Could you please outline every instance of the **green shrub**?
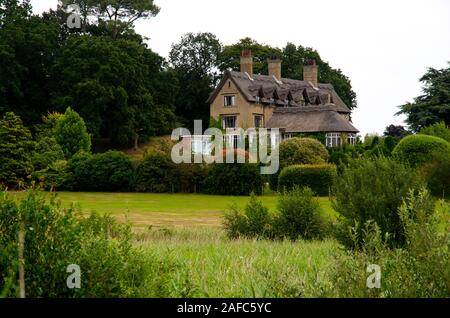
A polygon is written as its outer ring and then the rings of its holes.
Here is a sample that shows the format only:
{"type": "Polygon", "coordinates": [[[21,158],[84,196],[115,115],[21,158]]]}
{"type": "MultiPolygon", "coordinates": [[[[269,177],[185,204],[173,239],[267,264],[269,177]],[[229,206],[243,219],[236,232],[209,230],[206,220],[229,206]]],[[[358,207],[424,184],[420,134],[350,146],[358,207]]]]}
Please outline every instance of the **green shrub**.
{"type": "Polygon", "coordinates": [[[203,187],[203,192],[207,194],[232,195],[248,195],[253,192],[258,195],[262,194],[263,185],[263,178],[260,172],[260,168],[258,164],[246,163],[241,164],[237,163],[228,164],[224,163],[217,163],[209,165],[208,174],[203,187]]]}
{"type": "Polygon", "coordinates": [[[441,138],[447,141],[448,142],[450,142],[450,130],[445,123],[446,122],[439,122],[427,127],[422,128],[419,133],[421,134],[433,136],[441,138]]]}
{"type": "Polygon", "coordinates": [[[24,126],[21,119],[12,112],[7,112],[0,121],[0,185],[8,186],[17,188],[27,181],[28,176],[32,173],[33,169],[31,158],[31,154],[34,148],[34,143],[33,143],[30,131],[24,126]]]}
{"type": "Polygon", "coordinates": [[[46,190],[52,190],[56,191],[67,190],[73,190],[74,186],[74,176],[70,169],[69,163],[65,160],[58,160],[50,164],[46,168],[32,173],[32,179],[36,181],[46,190]]]}
{"type": "Polygon", "coordinates": [[[416,167],[421,165],[431,160],[433,156],[433,153],[438,152],[450,151],[450,143],[438,137],[431,136],[425,135],[413,135],[405,137],[399,143],[394,149],[393,154],[397,156],[402,160],[408,162],[411,166],[416,167]]]}
{"type": "Polygon", "coordinates": [[[247,237],[251,238],[256,237],[263,238],[271,236],[271,228],[272,218],[267,208],[263,206],[261,202],[252,194],[250,199],[245,208],[244,213],[241,212],[236,205],[232,205],[229,210],[225,213],[224,220],[224,226],[228,237],[232,238],[247,237]]]}
{"type": "Polygon", "coordinates": [[[435,196],[444,198],[446,197],[450,197],[450,151],[443,152],[438,152],[433,154],[433,159],[422,166],[420,170],[422,177],[427,181],[430,192],[435,196]]]}
{"type": "Polygon", "coordinates": [[[302,164],[319,164],[326,163],[329,157],[326,147],[316,139],[310,138],[302,138],[297,137],[285,140],[280,143],[279,148],[280,168],[278,173],[274,174],[269,177],[270,188],[273,190],[277,190],[278,186],[278,180],[279,174],[283,168],[291,165],[302,164]]]}
{"type": "Polygon", "coordinates": [[[58,143],[61,147],[66,157],[66,158],[70,158],[75,154],[81,150],[89,152],[91,147],[91,141],[90,136],[87,131],[85,123],[82,117],[76,112],[69,107],[66,111],[64,115],[58,120],[55,129],[55,138],[58,143]]]}
{"type": "Polygon", "coordinates": [[[0,193],[0,243],[8,248],[0,250],[0,295],[7,297],[17,297],[19,288],[17,280],[19,268],[18,255],[18,231],[24,233],[25,240],[23,245],[24,257],[25,289],[27,297],[120,297],[167,296],[175,265],[167,259],[164,264],[152,255],[145,255],[143,251],[133,246],[130,226],[116,223],[112,217],[93,214],[87,218],[82,218],[82,212],[73,207],[63,208],[54,194],[49,198],[36,191],[29,191],[21,201],[17,202],[4,193],[0,193]],[[68,276],[67,267],[70,263],[80,265],[81,275],[81,288],[69,289],[66,284],[68,276]]]}
{"type": "Polygon", "coordinates": [[[312,190],[306,187],[302,188],[294,187],[291,191],[287,191],[281,194],[278,200],[278,213],[274,221],[274,232],[276,237],[287,238],[294,240],[299,238],[308,239],[320,238],[323,235],[324,225],[321,208],[318,200],[314,198],[312,190]]]}
{"type": "Polygon", "coordinates": [[[33,166],[35,171],[46,169],[50,165],[56,161],[60,160],[64,160],[64,154],[60,145],[56,142],[55,138],[51,137],[44,137],[36,142],[35,149],[33,153],[31,158],[33,166]]]}
{"type": "Polygon", "coordinates": [[[201,192],[203,185],[208,173],[208,166],[204,164],[186,163],[180,163],[175,166],[175,176],[176,174],[175,190],[176,192],[191,193],[197,193],[201,192]]]}
{"type": "Polygon", "coordinates": [[[316,139],[308,138],[293,138],[282,141],[279,146],[280,166],[283,167],[296,164],[318,164],[327,162],[329,155],[327,150],[325,146],[316,139]]]}
{"type": "Polygon", "coordinates": [[[129,191],[132,185],[133,179],[133,166],[132,159],[127,155],[118,151],[109,151],[107,152],[93,155],[88,153],[82,152],[77,153],[71,160],[71,170],[74,176],[75,189],[81,191],[129,191]]]}
{"type": "Polygon", "coordinates": [[[135,182],[135,189],[139,192],[154,192],[158,193],[169,192],[174,192],[176,185],[176,167],[169,155],[163,152],[155,150],[151,150],[144,155],[144,157],[139,164],[136,171],[135,182]]]}
{"type": "Polygon", "coordinates": [[[410,189],[417,189],[421,187],[422,183],[417,175],[412,169],[405,165],[396,161],[383,157],[355,159],[343,172],[336,180],[332,190],[335,197],[333,201],[333,207],[342,216],[341,225],[341,231],[339,237],[344,244],[350,244],[348,228],[357,224],[362,225],[371,220],[376,222],[384,237],[388,232],[391,237],[391,242],[394,244],[404,244],[404,237],[398,213],[398,209],[402,202],[403,197],[407,194],[410,189]]]}
{"type": "Polygon", "coordinates": [[[399,209],[400,218],[405,235],[405,244],[403,248],[392,249],[381,241],[381,230],[372,222],[366,223],[363,232],[353,228],[352,233],[361,233],[362,237],[354,242],[357,246],[362,241],[361,249],[350,251],[345,255],[340,255],[333,264],[332,276],[333,286],[338,297],[379,297],[402,298],[408,297],[421,298],[441,297],[446,298],[450,296],[450,230],[447,226],[443,234],[439,229],[436,214],[437,208],[445,207],[446,213],[450,213],[448,204],[442,201],[435,210],[433,201],[424,189],[417,192],[410,191],[406,196],[399,209]],[[367,288],[366,283],[369,274],[366,270],[368,264],[377,264],[381,270],[381,288],[367,288]]]}
{"type": "Polygon", "coordinates": [[[281,172],[279,176],[278,187],[281,190],[285,189],[290,190],[295,186],[304,187],[309,187],[316,195],[323,196],[328,196],[331,188],[336,177],[336,166],[331,164],[317,164],[315,165],[296,165],[285,167],[281,172]]]}

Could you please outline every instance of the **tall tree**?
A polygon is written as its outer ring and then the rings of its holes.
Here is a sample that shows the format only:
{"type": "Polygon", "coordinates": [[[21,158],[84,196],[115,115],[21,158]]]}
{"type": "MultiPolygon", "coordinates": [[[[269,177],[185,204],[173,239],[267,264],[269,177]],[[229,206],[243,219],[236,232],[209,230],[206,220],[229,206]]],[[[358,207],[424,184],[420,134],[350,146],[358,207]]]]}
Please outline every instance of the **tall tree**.
{"type": "Polygon", "coordinates": [[[407,103],[400,106],[400,111],[395,115],[404,114],[407,116],[406,121],[411,129],[418,132],[421,128],[443,121],[448,127],[450,124],[450,61],[448,68],[440,69],[429,68],[427,72],[419,79],[423,84],[423,95],[416,97],[412,103],[407,103]]]}
{"type": "Polygon", "coordinates": [[[211,93],[218,78],[218,60],[222,47],[218,39],[211,33],[188,33],[181,38],[180,42],[173,44],[169,56],[170,63],[173,68],[178,81],[179,88],[176,100],[176,114],[182,118],[189,127],[193,127],[193,120],[200,119],[205,123],[209,123],[209,106],[206,101],[211,93]]]}
{"type": "Polygon", "coordinates": [[[56,110],[62,111],[67,107],[73,105],[74,109],[85,119],[89,132],[96,137],[107,137],[117,144],[126,145],[134,143],[141,137],[167,133],[174,124],[174,117],[170,101],[165,100],[168,88],[155,85],[158,80],[163,77],[163,59],[153,52],[137,42],[123,39],[113,40],[111,38],[73,35],[66,41],[55,61],[52,71],[54,82],[52,102],[56,110]]]}
{"type": "Polygon", "coordinates": [[[0,121],[0,185],[16,187],[25,182],[28,175],[32,173],[33,167],[31,161],[31,155],[34,145],[30,131],[24,126],[22,120],[18,116],[11,112],[7,112],[0,121]]]}
{"type": "Polygon", "coordinates": [[[89,152],[91,147],[91,142],[90,135],[88,134],[84,120],[80,117],[78,113],[74,111],[69,107],[64,114],[58,121],[55,128],[55,138],[57,142],[61,147],[64,154],[66,158],[70,158],[76,153],[81,150],[89,152]]]}

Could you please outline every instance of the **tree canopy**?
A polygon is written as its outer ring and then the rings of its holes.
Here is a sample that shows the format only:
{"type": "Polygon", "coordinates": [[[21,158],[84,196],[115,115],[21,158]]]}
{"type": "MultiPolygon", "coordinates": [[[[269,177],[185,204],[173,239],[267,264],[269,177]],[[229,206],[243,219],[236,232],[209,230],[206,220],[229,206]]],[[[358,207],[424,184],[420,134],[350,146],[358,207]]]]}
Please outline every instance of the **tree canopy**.
{"type": "Polygon", "coordinates": [[[448,127],[450,124],[450,61],[448,68],[440,69],[429,68],[428,71],[419,79],[423,84],[423,94],[415,98],[414,101],[400,106],[400,110],[396,115],[403,114],[407,116],[406,121],[412,130],[418,131],[422,128],[443,121],[448,127]]]}

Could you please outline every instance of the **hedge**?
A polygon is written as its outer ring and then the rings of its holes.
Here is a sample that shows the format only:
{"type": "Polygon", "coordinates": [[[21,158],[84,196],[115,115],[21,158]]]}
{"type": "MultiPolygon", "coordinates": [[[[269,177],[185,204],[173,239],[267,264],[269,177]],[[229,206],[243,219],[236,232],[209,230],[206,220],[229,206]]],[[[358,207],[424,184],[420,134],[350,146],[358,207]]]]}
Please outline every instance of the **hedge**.
{"type": "Polygon", "coordinates": [[[295,186],[304,187],[306,186],[312,189],[316,195],[323,196],[327,196],[336,177],[336,166],[332,164],[317,164],[315,165],[294,165],[284,168],[280,173],[278,182],[280,190],[290,190],[295,186]]]}
{"type": "Polygon", "coordinates": [[[208,174],[203,187],[202,192],[208,194],[233,195],[248,195],[253,192],[258,195],[262,194],[263,184],[264,186],[263,178],[260,172],[260,168],[258,164],[246,163],[241,164],[235,163],[231,164],[221,163],[216,163],[209,166],[208,174]]]}
{"type": "Polygon", "coordinates": [[[393,149],[393,155],[397,156],[400,159],[410,164],[411,166],[416,167],[421,165],[432,160],[435,152],[443,152],[450,151],[450,143],[441,138],[433,136],[425,135],[412,135],[406,137],[401,140],[397,146],[393,149]]]}

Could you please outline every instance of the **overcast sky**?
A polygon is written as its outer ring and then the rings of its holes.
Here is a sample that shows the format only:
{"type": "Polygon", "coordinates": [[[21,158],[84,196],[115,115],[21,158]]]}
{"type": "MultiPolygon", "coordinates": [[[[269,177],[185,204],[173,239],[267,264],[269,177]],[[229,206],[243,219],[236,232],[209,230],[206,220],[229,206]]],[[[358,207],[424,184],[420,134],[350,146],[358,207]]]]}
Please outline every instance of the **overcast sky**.
{"type": "MultiPolygon", "coordinates": [[[[232,44],[244,37],[251,37],[259,42],[274,46],[283,47],[288,42],[316,49],[324,60],[334,68],[340,68],[350,79],[358,100],[358,106],[353,115],[353,122],[363,136],[367,133],[382,133],[388,124],[403,124],[404,117],[393,116],[398,110],[398,106],[421,94],[421,86],[418,80],[426,71],[428,67],[444,68],[450,60],[450,0],[375,0],[369,1],[351,0],[227,0],[154,0],[162,10],[155,18],[138,22],[136,27],[137,32],[149,38],[148,47],[167,58],[172,43],[178,41],[185,32],[210,32],[216,35],[223,44],[232,44]]],[[[39,13],[51,7],[56,8],[57,0],[31,0],[35,12],[39,13]]]]}

